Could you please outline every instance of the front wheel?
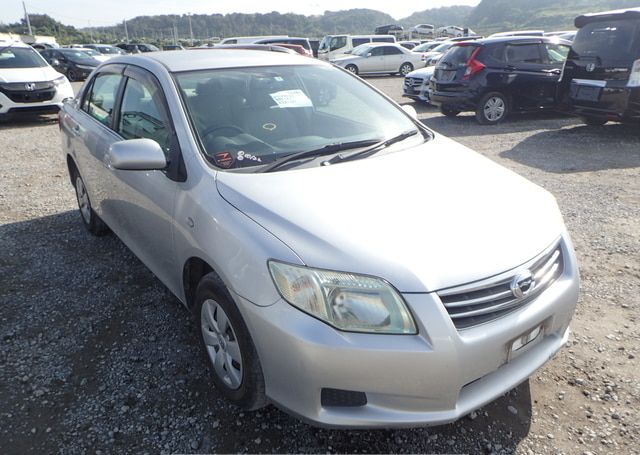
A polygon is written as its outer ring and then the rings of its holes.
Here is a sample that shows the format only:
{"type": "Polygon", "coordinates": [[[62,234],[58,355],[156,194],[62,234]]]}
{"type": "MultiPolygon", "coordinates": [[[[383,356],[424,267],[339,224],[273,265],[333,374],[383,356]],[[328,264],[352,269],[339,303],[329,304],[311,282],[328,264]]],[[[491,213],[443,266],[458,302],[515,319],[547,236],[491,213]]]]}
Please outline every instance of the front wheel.
{"type": "Polygon", "coordinates": [[[586,125],[593,126],[601,126],[607,123],[608,122],[607,118],[603,117],[588,116],[584,116],[583,115],[582,120],[586,125]]]}
{"type": "Polygon", "coordinates": [[[82,178],[77,171],[74,177],[74,184],[79,210],[83,224],[90,233],[95,236],[101,236],[108,232],[108,228],[106,225],[95,212],[92,207],[89,196],[82,178]]]}
{"type": "Polygon", "coordinates": [[[356,75],[358,74],[358,69],[356,65],[350,64],[345,67],[345,69],[348,71],[356,75]]]}
{"type": "Polygon", "coordinates": [[[476,111],[476,118],[478,122],[483,125],[494,125],[499,123],[504,120],[508,114],[509,110],[508,100],[506,96],[499,92],[492,92],[485,95],[478,104],[476,111]]]}
{"type": "Polygon", "coordinates": [[[413,65],[410,63],[406,62],[402,64],[399,70],[399,71],[402,76],[406,76],[407,75],[414,70],[413,65]]]}
{"type": "Polygon", "coordinates": [[[197,288],[194,313],[202,347],[208,357],[214,385],[228,400],[245,410],[253,410],[263,407],[266,403],[264,381],[261,367],[256,350],[246,325],[238,309],[216,274],[210,273],[201,280],[197,288]]]}
{"type": "Polygon", "coordinates": [[[78,77],[76,72],[72,69],[68,69],[67,72],[67,78],[68,78],[70,82],[74,82],[78,81],[78,77]]]}

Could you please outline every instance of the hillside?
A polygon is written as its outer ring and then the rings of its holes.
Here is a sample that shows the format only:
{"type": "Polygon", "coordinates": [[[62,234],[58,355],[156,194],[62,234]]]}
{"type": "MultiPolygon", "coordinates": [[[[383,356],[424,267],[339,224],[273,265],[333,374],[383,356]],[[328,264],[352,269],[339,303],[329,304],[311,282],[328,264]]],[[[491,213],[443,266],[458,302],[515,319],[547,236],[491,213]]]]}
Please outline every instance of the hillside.
{"type": "Polygon", "coordinates": [[[406,29],[418,24],[431,24],[436,26],[453,25],[466,26],[468,17],[474,8],[470,6],[452,6],[448,7],[433,8],[414,13],[398,22],[406,29]]]}
{"type": "Polygon", "coordinates": [[[541,29],[549,31],[553,30],[572,29],[574,18],[581,13],[601,11],[629,7],[640,6],[640,0],[524,0],[482,0],[480,4],[474,8],[468,18],[469,26],[478,32],[486,34],[498,31],[517,29],[541,29]]]}

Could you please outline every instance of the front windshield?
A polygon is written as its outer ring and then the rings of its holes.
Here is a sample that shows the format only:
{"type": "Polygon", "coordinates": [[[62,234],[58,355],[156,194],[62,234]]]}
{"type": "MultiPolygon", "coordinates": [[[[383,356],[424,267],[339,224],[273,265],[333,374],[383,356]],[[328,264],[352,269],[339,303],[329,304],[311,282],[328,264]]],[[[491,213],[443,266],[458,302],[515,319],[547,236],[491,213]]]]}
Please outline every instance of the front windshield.
{"type": "Polygon", "coordinates": [[[415,47],[413,50],[415,52],[426,52],[435,47],[439,45],[437,44],[431,43],[427,42],[429,43],[424,43],[420,45],[415,47]]]}
{"type": "Polygon", "coordinates": [[[259,166],[293,153],[321,148],[332,144],[368,140],[386,140],[408,131],[417,131],[416,125],[399,109],[358,79],[331,66],[317,65],[300,65],[196,71],[177,73],[175,77],[192,123],[202,144],[206,158],[217,167],[228,169],[259,166]]]}
{"type": "Polygon", "coordinates": [[[105,54],[119,54],[123,53],[120,49],[115,47],[109,46],[100,46],[98,49],[100,53],[105,54]]]}
{"type": "Polygon", "coordinates": [[[361,56],[363,56],[370,52],[371,52],[371,46],[367,44],[368,45],[361,45],[353,49],[351,52],[352,55],[361,56]]]}
{"type": "Polygon", "coordinates": [[[98,56],[101,54],[95,50],[91,49],[86,49],[82,51],[92,57],[98,56]]]}
{"type": "Polygon", "coordinates": [[[321,51],[328,50],[331,37],[329,36],[325,36],[321,41],[319,45],[318,50],[323,50],[321,51]]]}
{"type": "Polygon", "coordinates": [[[30,48],[14,47],[6,46],[8,47],[0,47],[0,68],[25,68],[46,67],[47,65],[46,61],[42,58],[38,52],[30,48]]]}
{"type": "Polygon", "coordinates": [[[77,59],[81,60],[86,59],[90,59],[93,57],[87,52],[96,52],[94,51],[86,50],[79,51],[81,50],[75,50],[68,49],[64,50],[59,50],[62,54],[68,58],[73,59],[71,60],[77,59]]]}
{"type": "Polygon", "coordinates": [[[449,49],[452,45],[451,43],[444,43],[442,44],[441,44],[432,49],[431,51],[436,52],[443,52],[449,49]]]}

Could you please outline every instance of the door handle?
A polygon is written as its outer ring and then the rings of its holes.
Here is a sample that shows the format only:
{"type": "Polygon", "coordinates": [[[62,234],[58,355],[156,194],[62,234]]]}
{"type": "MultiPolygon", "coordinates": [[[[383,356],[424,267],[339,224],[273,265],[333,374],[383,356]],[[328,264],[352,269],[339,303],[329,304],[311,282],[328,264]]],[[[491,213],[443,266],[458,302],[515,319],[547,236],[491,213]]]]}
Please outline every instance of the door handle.
{"type": "Polygon", "coordinates": [[[559,75],[561,74],[561,70],[559,69],[550,69],[548,70],[543,70],[543,72],[544,72],[551,75],[559,75]]]}

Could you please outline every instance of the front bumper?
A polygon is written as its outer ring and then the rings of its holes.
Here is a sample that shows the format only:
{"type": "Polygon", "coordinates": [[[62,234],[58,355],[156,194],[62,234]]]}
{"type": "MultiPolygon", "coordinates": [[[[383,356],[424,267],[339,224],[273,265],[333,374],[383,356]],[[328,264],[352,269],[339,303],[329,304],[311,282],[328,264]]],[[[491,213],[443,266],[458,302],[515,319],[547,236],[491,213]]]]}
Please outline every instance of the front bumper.
{"type": "Polygon", "coordinates": [[[283,301],[268,307],[258,307],[236,295],[236,300],[252,335],[262,364],[267,396],[277,405],[313,424],[326,427],[370,428],[408,427],[443,424],[453,421],[495,399],[525,380],[557,352],[567,340],[569,323],[574,311],[578,294],[578,271],[572,251],[565,251],[565,270],[562,276],[542,294],[525,306],[494,321],[458,331],[435,293],[404,295],[419,327],[419,335],[382,335],[340,332],[305,314],[283,301]],[[359,406],[322,406],[321,393],[323,388],[366,393],[366,404],[359,406]],[[510,356],[509,349],[514,339],[541,325],[544,330],[536,339],[510,356]]]}
{"type": "Polygon", "coordinates": [[[70,84],[67,82],[55,87],[55,94],[51,99],[44,101],[38,101],[20,102],[14,101],[6,94],[0,91],[0,114],[27,113],[55,113],[61,108],[65,99],[74,97],[73,89],[70,84]]]}
{"type": "Polygon", "coordinates": [[[403,83],[403,97],[407,97],[412,99],[426,102],[430,102],[428,87],[429,88],[428,80],[426,79],[412,78],[406,77],[403,83]]]}

